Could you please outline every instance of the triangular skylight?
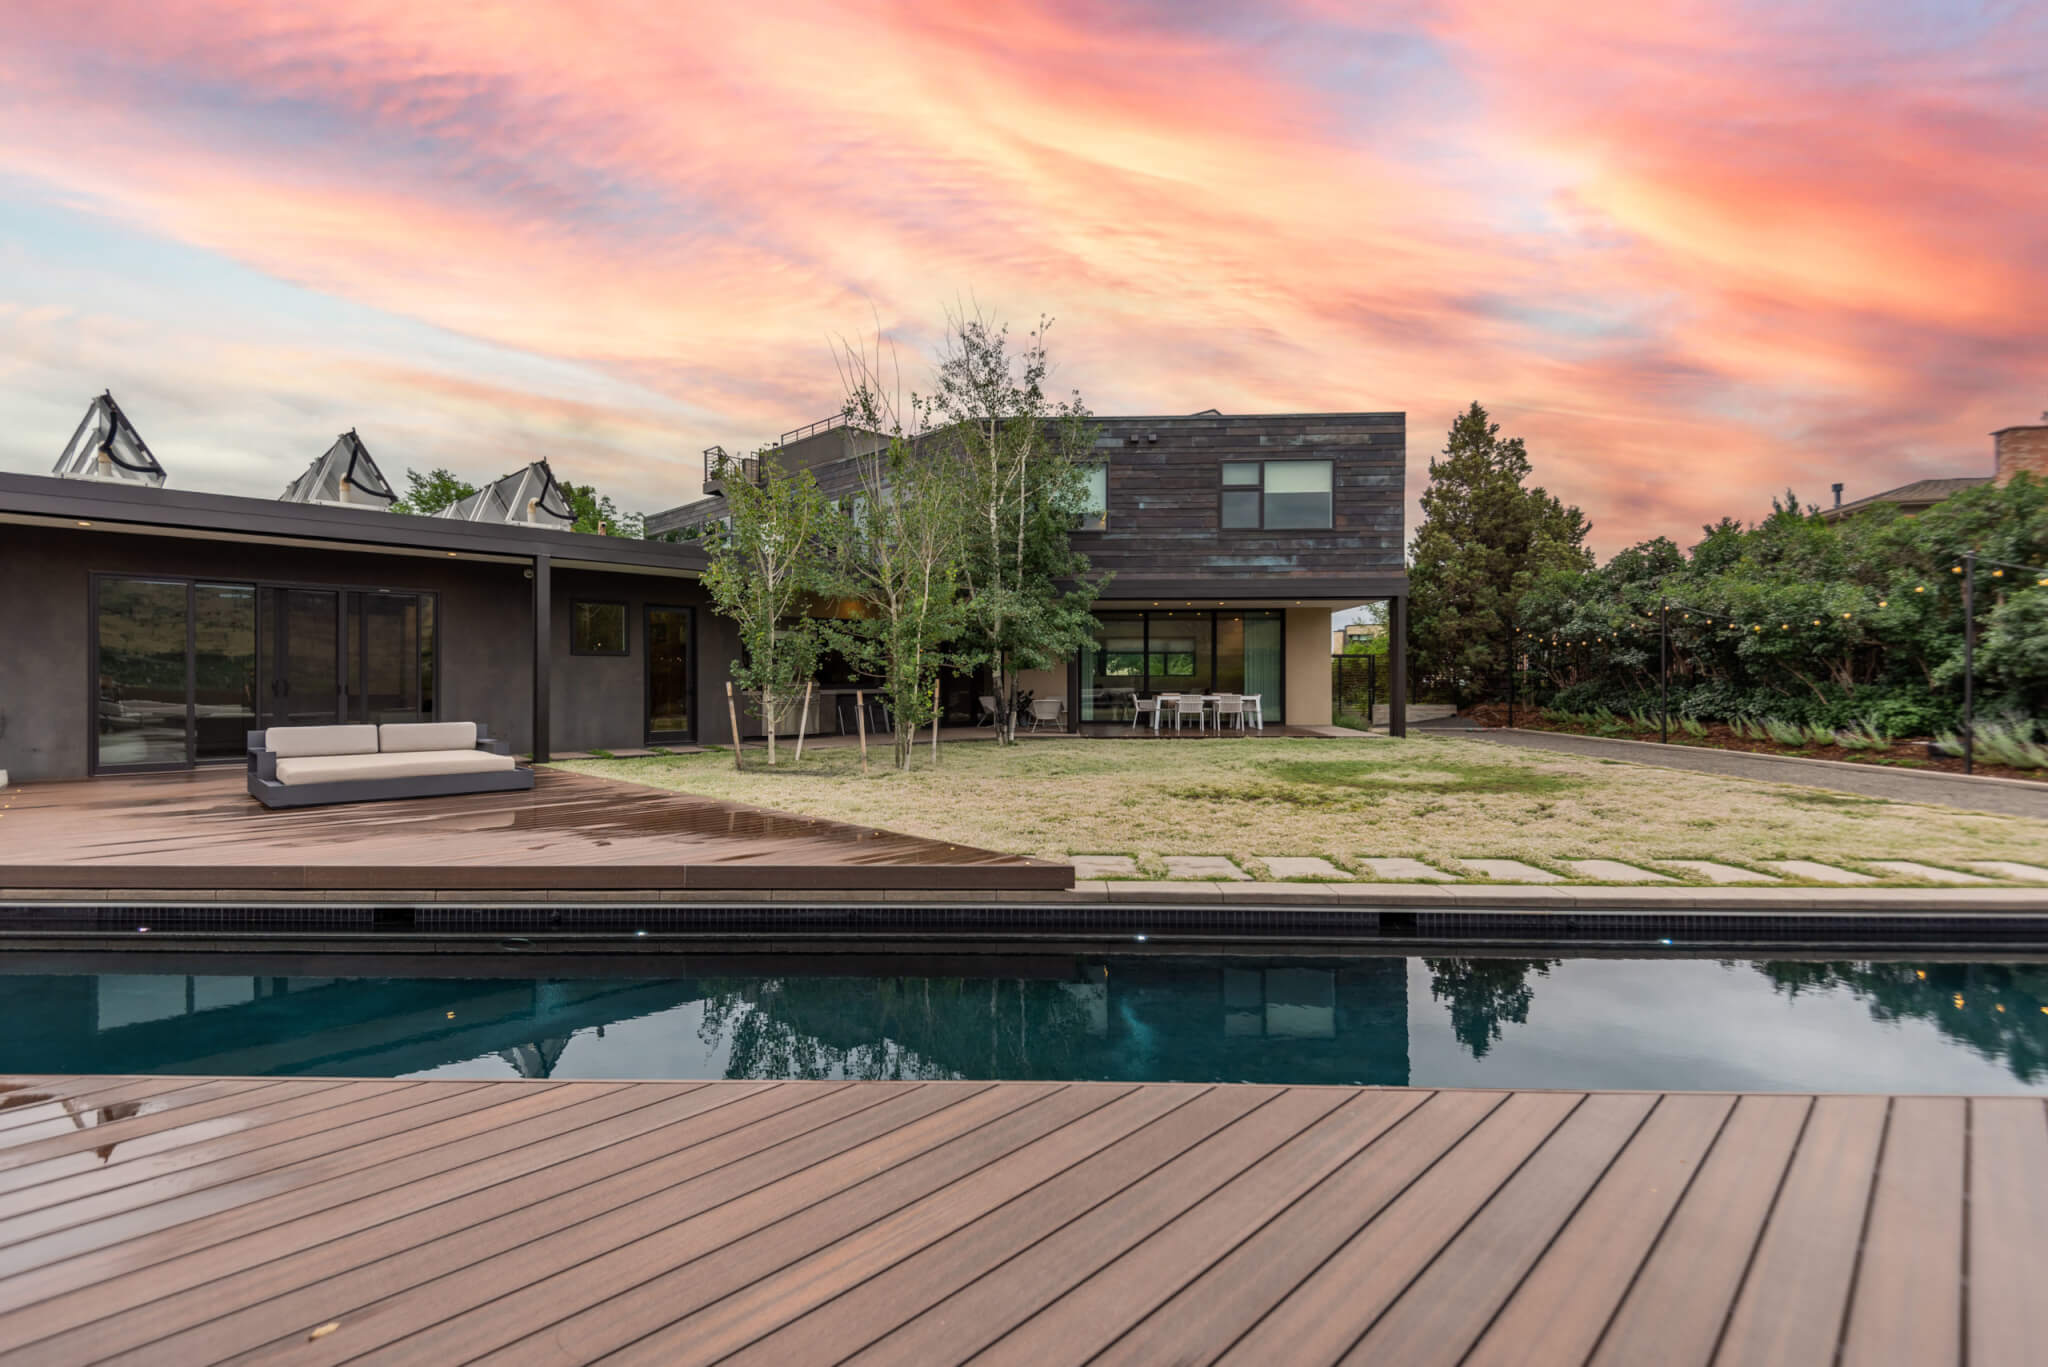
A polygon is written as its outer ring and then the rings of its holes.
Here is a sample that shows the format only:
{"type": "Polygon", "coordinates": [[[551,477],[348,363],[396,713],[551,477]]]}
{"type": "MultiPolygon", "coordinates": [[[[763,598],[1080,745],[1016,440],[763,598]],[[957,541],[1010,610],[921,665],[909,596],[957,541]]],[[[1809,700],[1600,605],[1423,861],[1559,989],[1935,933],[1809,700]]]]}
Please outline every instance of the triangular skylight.
{"type": "Polygon", "coordinates": [[[542,526],[568,530],[576,520],[545,459],[505,476],[444,510],[440,515],[467,521],[542,526]]]}
{"type": "Polygon", "coordinates": [[[281,501],[324,505],[388,508],[397,496],[353,429],[339,437],[326,453],[316,459],[281,495],[281,501]]]}
{"type": "Polygon", "coordinates": [[[93,479],[161,487],[168,476],[108,391],[95,399],[52,471],[59,477],[93,479]]]}

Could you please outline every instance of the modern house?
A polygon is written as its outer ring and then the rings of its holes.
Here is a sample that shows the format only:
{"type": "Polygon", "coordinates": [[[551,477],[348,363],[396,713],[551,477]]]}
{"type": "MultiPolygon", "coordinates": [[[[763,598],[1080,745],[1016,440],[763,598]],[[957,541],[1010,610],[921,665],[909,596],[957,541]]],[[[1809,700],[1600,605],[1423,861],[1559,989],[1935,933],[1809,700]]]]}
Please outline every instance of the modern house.
{"type": "MultiPolygon", "coordinates": [[[[472,720],[534,755],[730,739],[723,689],[739,645],[700,587],[706,552],[690,542],[578,534],[546,461],[508,475],[438,517],[392,513],[393,489],[356,433],[344,434],[275,500],[178,490],[111,395],[94,402],[52,476],[0,475],[0,767],[20,781],[243,762],[246,730],[345,721],[472,720]]],[[[1329,613],[1373,599],[1389,600],[1397,662],[1405,623],[1402,528],[1405,421],[1400,413],[1102,419],[1094,473],[1101,512],[1076,539],[1098,568],[1114,571],[1094,648],[1030,684],[1040,696],[1070,698],[1069,724],[1129,722],[1131,698],[1165,689],[1262,692],[1267,723],[1329,721],[1329,613]]],[[[831,492],[851,489],[856,455],[875,441],[835,420],[793,433],[767,457],[810,466],[831,492]]],[[[715,494],[650,520],[650,537],[724,516],[715,494]]],[[[971,720],[974,681],[964,679],[948,710],[971,720]]]]}
{"type": "Polygon", "coordinates": [[[96,401],[53,476],[0,475],[0,767],[18,781],[243,762],[246,731],[276,724],[444,719],[481,721],[518,751],[555,752],[727,738],[721,689],[736,647],[706,607],[701,547],[574,533],[545,462],[507,476],[443,517],[391,513],[392,489],[355,433],[345,434],[275,501],[178,490],[110,396],[96,401]]]}
{"type": "Polygon", "coordinates": [[[1895,505],[1907,516],[1917,515],[1965,489],[1989,483],[2004,484],[2023,471],[2038,479],[2048,480],[2048,423],[2007,427],[1992,433],[1994,447],[1993,474],[1986,476],[1962,476],[1924,479],[1847,502],[1841,502],[1842,485],[1834,485],[1835,503],[1820,514],[1825,521],[1837,521],[1883,505],[1895,505]]]}
{"type": "MultiPolygon", "coordinates": [[[[1093,504],[1073,542],[1110,580],[1094,611],[1099,624],[1094,644],[1060,669],[1036,672],[1022,681],[1035,697],[1065,699],[1070,727],[1130,722],[1133,698],[1168,692],[1230,691],[1262,694],[1265,721],[1309,725],[1331,723],[1331,613],[1373,601],[1386,601],[1393,663],[1392,727],[1404,732],[1407,583],[1404,567],[1405,413],[1227,414],[1209,410],[1198,414],[1099,418],[1091,468],[1093,504]]],[[[836,499],[858,492],[861,460],[882,444],[878,436],[830,418],[786,434],[761,458],[811,471],[825,494],[836,499]]],[[[718,478],[707,477],[702,499],[648,517],[648,536],[698,532],[728,515],[718,478]]],[[[973,718],[972,682],[947,707],[963,721],[973,718]]],[[[730,461],[727,477],[751,478],[747,465],[730,461]]],[[[707,471],[718,467],[723,451],[707,452],[707,471]]]]}

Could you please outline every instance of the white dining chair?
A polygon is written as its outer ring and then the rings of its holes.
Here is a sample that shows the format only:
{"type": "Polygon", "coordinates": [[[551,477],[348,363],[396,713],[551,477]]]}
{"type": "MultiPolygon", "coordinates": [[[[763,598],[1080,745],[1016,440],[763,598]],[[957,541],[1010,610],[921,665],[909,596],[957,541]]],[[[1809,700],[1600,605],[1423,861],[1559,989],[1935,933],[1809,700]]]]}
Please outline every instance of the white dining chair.
{"type": "Polygon", "coordinates": [[[1241,735],[1245,728],[1245,698],[1240,694],[1218,694],[1214,700],[1215,726],[1220,735],[1228,723],[1233,725],[1241,735]]]}
{"type": "Polygon", "coordinates": [[[992,695],[980,695],[978,700],[980,705],[981,713],[977,721],[977,727],[984,725],[993,727],[997,719],[998,709],[998,699],[992,695]]]}
{"type": "Polygon", "coordinates": [[[1180,695],[1176,693],[1161,693],[1154,698],[1153,719],[1153,729],[1155,734],[1161,729],[1165,717],[1174,713],[1180,695]]]}
{"type": "Polygon", "coordinates": [[[1244,715],[1243,721],[1247,723],[1254,729],[1263,731],[1263,721],[1260,694],[1243,695],[1244,715]]]}
{"type": "Polygon", "coordinates": [[[1174,700],[1175,728],[1177,733],[1183,729],[1187,718],[1194,717],[1199,731],[1207,732],[1207,722],[1204,698],[1198,694],[1176,695],[1174,700]]]}
{"type": "Polygon", "coordinates": [[[1149,714],[1151,718],[1152,729],[1156,732],[1158,728],[1158,717],[1161,699],[1157,697],[1151,698],[1135,697],[1133,714],[1131,724],[1132,730],[1136,731],[1149,714]]]}

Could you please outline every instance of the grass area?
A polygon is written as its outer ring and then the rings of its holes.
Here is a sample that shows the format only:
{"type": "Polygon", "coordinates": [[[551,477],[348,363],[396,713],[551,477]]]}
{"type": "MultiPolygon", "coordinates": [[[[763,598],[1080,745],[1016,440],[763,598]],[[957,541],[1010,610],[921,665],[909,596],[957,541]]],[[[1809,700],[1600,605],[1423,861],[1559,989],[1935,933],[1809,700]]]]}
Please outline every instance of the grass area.
{"type": "Polygon", "coordinates": [[[1703,859],[1748,864],[1767,859],[1806,858],[1857,868],[1860,860],[1904,858],[1943,866],[1974,858],[2041,862],[2048,851],[2048,821],[1963,812],[1597,759],[1518,750],[1443,736],[1406,739],[1229,739],[1177,742],[1031,741],[1006,751],[988,742],[949,744],[935,770],[924,753],[907,776],[878,765],[865,777],[851,748],[813,748],[800,766],[769,769],[751,748],[748,771],[735,773],[730,752],[571,762],[565,769],[1027,855],[1129,854],[1156,877],[1167,854],[1226,854],[1263,877],[1254,855],[1319,855],[1355,872],[1361,857],[1408,856],[1456,871],[1459,858],[1514,858],[1553,868],[1558,858],[1703,859]]]}

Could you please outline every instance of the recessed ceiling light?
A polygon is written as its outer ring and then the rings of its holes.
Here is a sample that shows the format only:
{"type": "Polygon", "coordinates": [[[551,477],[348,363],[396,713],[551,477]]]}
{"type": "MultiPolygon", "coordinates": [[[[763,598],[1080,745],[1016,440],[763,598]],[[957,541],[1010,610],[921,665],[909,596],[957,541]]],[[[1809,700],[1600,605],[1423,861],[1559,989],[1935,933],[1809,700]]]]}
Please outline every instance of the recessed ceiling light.
{"type": "Polygon", "coordinates": [[[94,524],[87,520],[78,520],[77,525],[81,527],[89,527],[94,524]]]}

